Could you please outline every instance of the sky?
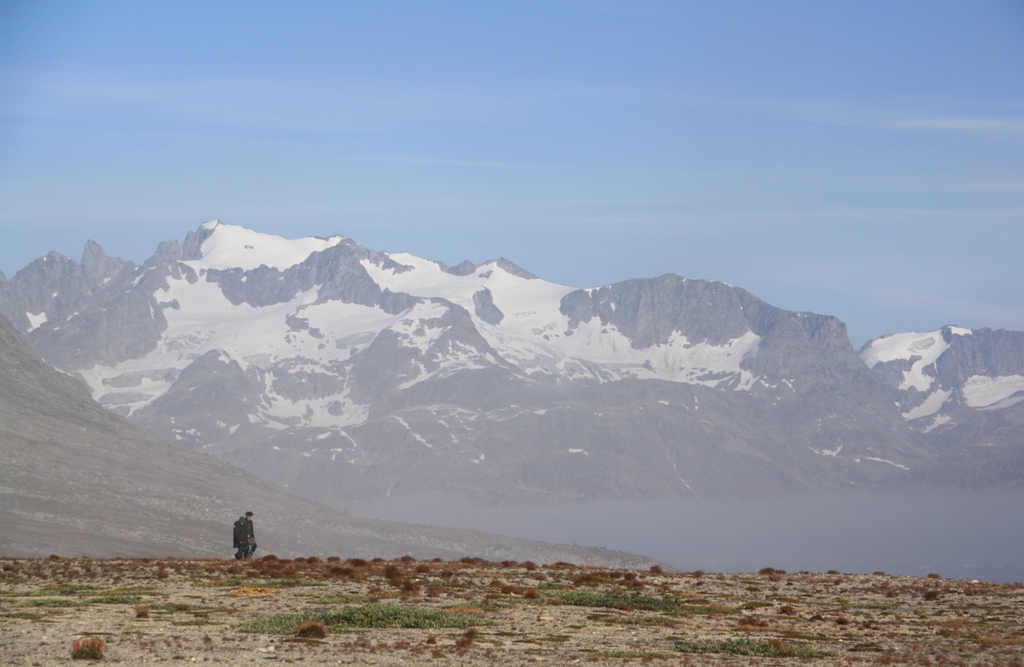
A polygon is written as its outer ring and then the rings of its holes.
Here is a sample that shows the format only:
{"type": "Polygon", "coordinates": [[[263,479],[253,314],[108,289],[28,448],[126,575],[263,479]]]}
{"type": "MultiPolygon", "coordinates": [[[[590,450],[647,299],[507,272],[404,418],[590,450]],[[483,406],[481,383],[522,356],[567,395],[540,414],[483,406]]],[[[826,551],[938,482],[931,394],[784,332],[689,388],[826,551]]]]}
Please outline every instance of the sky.
{"type": "Polygon", "coordinates": [[[1024,1],[801,1],[525,0],[521,2],[179,2],[0,0],[0,270],[8,277],[52,249],[77,259],[90,238],[112,255],[142,263],[163,240],[179,239],[210,218],[288,237],[343,234],[374,250],[405,251],[451,264],[504,257],[548,280],[583,288],[667,273],[731,282],[782,308],[836,315],[846,323],[855,346],[881,334],[948,325],[1024,330],[1024,1]]]}

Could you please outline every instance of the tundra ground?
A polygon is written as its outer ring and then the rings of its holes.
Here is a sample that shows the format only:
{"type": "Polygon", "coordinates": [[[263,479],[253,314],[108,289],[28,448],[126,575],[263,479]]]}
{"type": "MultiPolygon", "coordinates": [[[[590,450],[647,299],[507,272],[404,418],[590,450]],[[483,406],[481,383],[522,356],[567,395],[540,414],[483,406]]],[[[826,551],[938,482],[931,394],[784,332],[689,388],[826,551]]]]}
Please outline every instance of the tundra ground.
{"type": "Polygon", "coordinates": [[[783,572],[768,567],[755,574],[675,573],[584,568],[562,563],[540,566],[526,562],[375,560],[329,558],[230,560],[53,558],[45,559],[0,559],[0,665],[69,665],[74,644],[102,651],[101,661],[132,665],[164,662],[251,664],[265,661],[371,665],[440,664],[465,665],[602,664],[705,665],[974,665],[1024,667],[1024,587],[928,577],[783,572]]]}

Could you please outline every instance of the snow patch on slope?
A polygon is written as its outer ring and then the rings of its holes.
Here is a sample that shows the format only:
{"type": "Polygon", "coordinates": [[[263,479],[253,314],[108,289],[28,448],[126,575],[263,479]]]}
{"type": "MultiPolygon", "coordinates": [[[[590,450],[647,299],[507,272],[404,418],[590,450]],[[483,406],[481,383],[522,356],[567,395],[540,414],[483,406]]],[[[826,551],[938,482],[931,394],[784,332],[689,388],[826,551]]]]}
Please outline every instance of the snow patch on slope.
{"type": "Polygon", "coordinates": [[[925,372],[949,347],[942,335],[942,329],[926,333],[912,332],[891,335],[874,340],[862,351],[860,356],[870,369],[877,364],[897,360],[911,360],[916,358],[909,371],[904,371],[903,380],[899,388],[902,392],[913,388],[923,392],[931,388],[935,378],[925,372]]]}
{"type": "Polygon", "coordinates": [[[30,325],[28,331],[30,332],[43,324],[47,321],[47,316],[45,312],[41,312],[37,314],[34,314],[30,312],[26,312],[26,317],[28,318],[30,325]]]}
{"type": "Polygon", "coordinates": [[[950,397],[953,392],[944,390],[936,390],[925,399],[921,404],[910,410],[902,414],[904,420],[911,421],[935,414],[940,410],[942,406],[950,397]]]}
{"type": "Polygon", "coordinates": [[[967,379],[963,387],[963,393],[966,404],[970,407],[978,409],[1002,409],[1024,401],[1024,376],[1018,375],[990,377],[975,375],[967,379]],[[1014,396],[1019,393],[1023,395],[1014,396]]]}

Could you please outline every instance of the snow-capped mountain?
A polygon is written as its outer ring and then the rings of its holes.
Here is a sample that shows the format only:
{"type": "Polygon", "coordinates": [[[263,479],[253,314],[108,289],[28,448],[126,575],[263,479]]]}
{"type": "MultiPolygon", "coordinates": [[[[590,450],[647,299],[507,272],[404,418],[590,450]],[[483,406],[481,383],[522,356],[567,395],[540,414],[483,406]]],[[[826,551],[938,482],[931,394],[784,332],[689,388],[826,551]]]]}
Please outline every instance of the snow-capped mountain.
{"type": "Polygon", "coordinates": [[[859,354],[872,371],[889,389],[908,425],[936,447],[943,455],[916,471],[914,476],[936,483],[954,483],[961,486],[979,487],[997,483],[1021,486],[1024,473],[1024,332],[985,329],[973,330],[947,325],[939,330],[924,333],[910,332],[881,337],[868,342],[859,354]]]}
{"type": "Polygon", "coordinates": [[[452,267],[405,253],[373,252],[344,237],[287,239],[213,221],[188,234],[183,244],[166,241],[142,267],[109,258],[91,242],[81,263],[50,253],[0,285],[0,307],[48,362],[81,378],[101,404],[160,435],[222,458],[310,497],[338,504],[359,497],[441,490],[486,498],[619,497],[724,494],[860,485],[926,461],[933,453],[905,423],[887,391],[856,356],[842,323],[833,317],[780,310],[731,285],[670,275],[581,290],[545,281],[503,259],[452,267]]]}

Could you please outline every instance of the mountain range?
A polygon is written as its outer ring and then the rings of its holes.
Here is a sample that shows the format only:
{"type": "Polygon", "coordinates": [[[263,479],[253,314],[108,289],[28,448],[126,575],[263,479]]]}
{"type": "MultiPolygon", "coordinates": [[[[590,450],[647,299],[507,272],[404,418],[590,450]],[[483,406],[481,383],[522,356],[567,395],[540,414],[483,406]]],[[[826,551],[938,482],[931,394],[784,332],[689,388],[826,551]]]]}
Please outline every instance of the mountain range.
{"type": "Polygon", "coordinates": [[[153,434],[236,465],[274,484],[338,508],[359,500],[442,491],[490,502],[609,498],[718,497],[900,485],[1021,486],[1024,479],[1021,417],[1024,412],[1024,333],[946,327],[936,332],[895,334],[870,341],[858,354],[837,317],[780,309],[731,284],[666,275],[582,290],[549,282],[504,259],[451,266],[402,253],[372,251],[345,237],[287,239],[211,220],[179,241],[165,241],[142,266],[109,257],[91,241],[80,262],[51,252],[0,283],[0,309],[47,362],[81,381],[100,404],[153,434]]]}

